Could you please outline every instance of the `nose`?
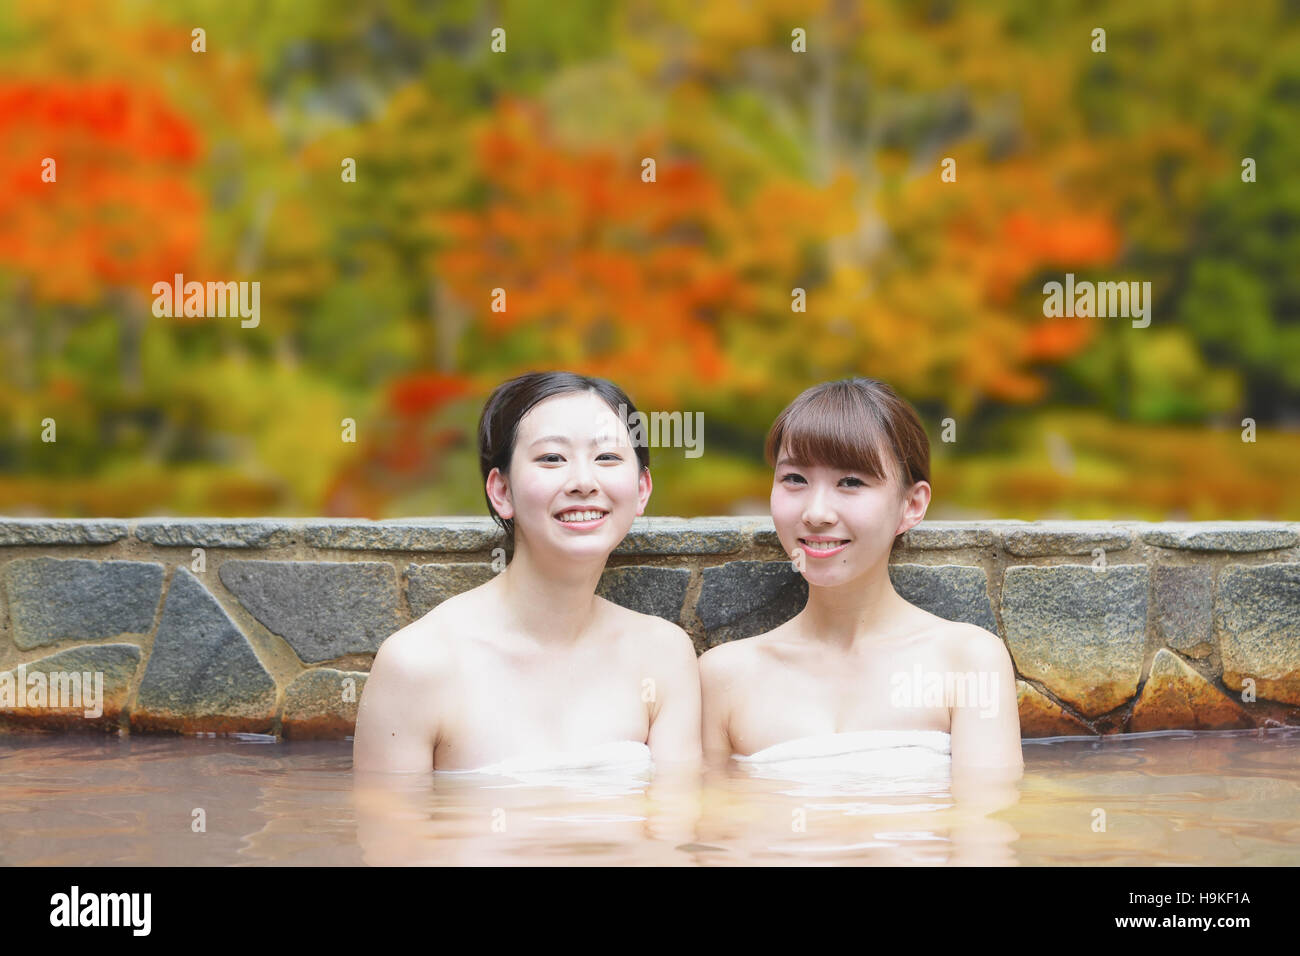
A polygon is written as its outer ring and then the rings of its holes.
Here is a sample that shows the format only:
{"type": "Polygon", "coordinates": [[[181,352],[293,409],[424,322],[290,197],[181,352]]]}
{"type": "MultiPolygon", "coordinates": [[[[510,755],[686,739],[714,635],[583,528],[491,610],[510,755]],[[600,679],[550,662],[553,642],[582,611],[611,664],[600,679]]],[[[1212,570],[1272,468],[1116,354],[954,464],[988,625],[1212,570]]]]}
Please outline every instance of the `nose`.
{"type": "Polygon", "coordinates": [[[815,527],[834,524],[836,520],[836,516],[829,503],[827,492],[819,485],[814,485],[806,499],[802,519],[810,527],[815,527]]]}
{"type": "Polygon", "coordinates": [[[591,462],[580,457],[575,460],[570,468],[565,487],[566,493],[587,496],[598,491],[594,468],[591,462]]]}

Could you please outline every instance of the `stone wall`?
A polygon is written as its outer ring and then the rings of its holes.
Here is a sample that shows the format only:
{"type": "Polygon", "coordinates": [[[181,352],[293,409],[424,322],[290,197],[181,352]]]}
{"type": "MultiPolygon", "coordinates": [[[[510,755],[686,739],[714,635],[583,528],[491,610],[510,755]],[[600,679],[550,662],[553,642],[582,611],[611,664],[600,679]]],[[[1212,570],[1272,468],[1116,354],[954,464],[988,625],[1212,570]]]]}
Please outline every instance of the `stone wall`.
{"type": "MultiPolygon", "coordinates": [[[[0,520],[0,731],[65,730],[274,733],[294,737],[349,735],[370,661],[382,640],[450,596],[488,580],[498,532],[488,518],[389,520],[0,520]],[[102,674],[101,713],[69,706],[73,675],[102,674]]],[[[891,561],[890,574],[900,595],[941,616],[982,626],[1004,639],[1016,664],[1022,729],[1025,737],[1180,729],[1225,729],[1300,723],[1300,557],[1298,525],[1277,523],[982,522],[926,522],[904,536],[891,561]]],[[[769,520],[757,518],[640,519],[611,559],[599,591],[613,601],[678,622],[700,649],[771,629],[801,609],[807,588],[781,550],[769,520]]]]}

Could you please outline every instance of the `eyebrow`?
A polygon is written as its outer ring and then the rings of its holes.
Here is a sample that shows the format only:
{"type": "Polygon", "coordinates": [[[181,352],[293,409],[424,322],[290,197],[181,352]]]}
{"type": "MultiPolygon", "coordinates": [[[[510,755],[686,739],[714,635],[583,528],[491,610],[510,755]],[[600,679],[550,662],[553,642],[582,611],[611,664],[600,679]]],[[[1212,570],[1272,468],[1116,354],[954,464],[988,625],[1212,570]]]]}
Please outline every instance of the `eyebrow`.
{"type": "MultiPolygon", "coordinates": [[[[781,459],[776,463],[775,468],[780,468],[787,465],[798,468],[802,468],[811,467],[805,462],[797,461],[789,456],[781,459]]],[[[843,472],[856,472],[856,473],[870,476],[870,472],[864,469],[853,467],[840,468],[836,469],[836,466],[826,466],[843,472]]]]}
{"type": "MultiPolygon", "coordinates": [[[[573,445],[568,436],[558,435],[548,435],[536,439],[527,446],[531,448],[539,444],[550,442],[560,443],[566,445],[573,445]]],[[[601,434],[590,440],[588,444],[593,446],[611,441],[610,435],[605,434],[601,434]]]]}

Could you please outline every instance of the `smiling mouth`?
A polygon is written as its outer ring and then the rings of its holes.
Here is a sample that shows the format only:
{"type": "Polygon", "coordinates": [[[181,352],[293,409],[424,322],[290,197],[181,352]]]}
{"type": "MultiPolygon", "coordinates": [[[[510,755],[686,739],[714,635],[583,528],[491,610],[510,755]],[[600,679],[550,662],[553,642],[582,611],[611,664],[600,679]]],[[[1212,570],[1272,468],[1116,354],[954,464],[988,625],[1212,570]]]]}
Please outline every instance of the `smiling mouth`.
{"type": "Polygon", "coordinates": [[[847,539],[839,539],[814,541],[799,537],[798,542],[807,550],[813,552],[835,550],[851,542],[847,539]]]}
{"type": "Polygon", "coordinates": [[[556,520],[568,524],[587,524],[600,520],[610,512],[604,509],[587,508],[589,509],[569,509],[555,515],[556,520]]]}

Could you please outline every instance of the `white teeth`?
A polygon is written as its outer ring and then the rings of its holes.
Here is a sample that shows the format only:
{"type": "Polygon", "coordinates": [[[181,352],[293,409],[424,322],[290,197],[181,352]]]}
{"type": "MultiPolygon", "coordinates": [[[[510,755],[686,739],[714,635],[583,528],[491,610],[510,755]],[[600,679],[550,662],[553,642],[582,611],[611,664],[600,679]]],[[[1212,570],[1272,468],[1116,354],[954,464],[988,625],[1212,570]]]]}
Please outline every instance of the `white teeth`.
{"type": "Polygon", "coordinates": [[[577,511],[565,512],[558,516],[559,520],[567,522],[579,522],[593,520],[602,516],[605,512],[597,510],[589,510],[587,511],[577,511]]]}
{"type": "Polygon", "coordinates": [[[822,541],[805,541],[804,543],[809,549],[823,551],[835,549],[848,542],[844,540],[830,542],[822,541]]]}

